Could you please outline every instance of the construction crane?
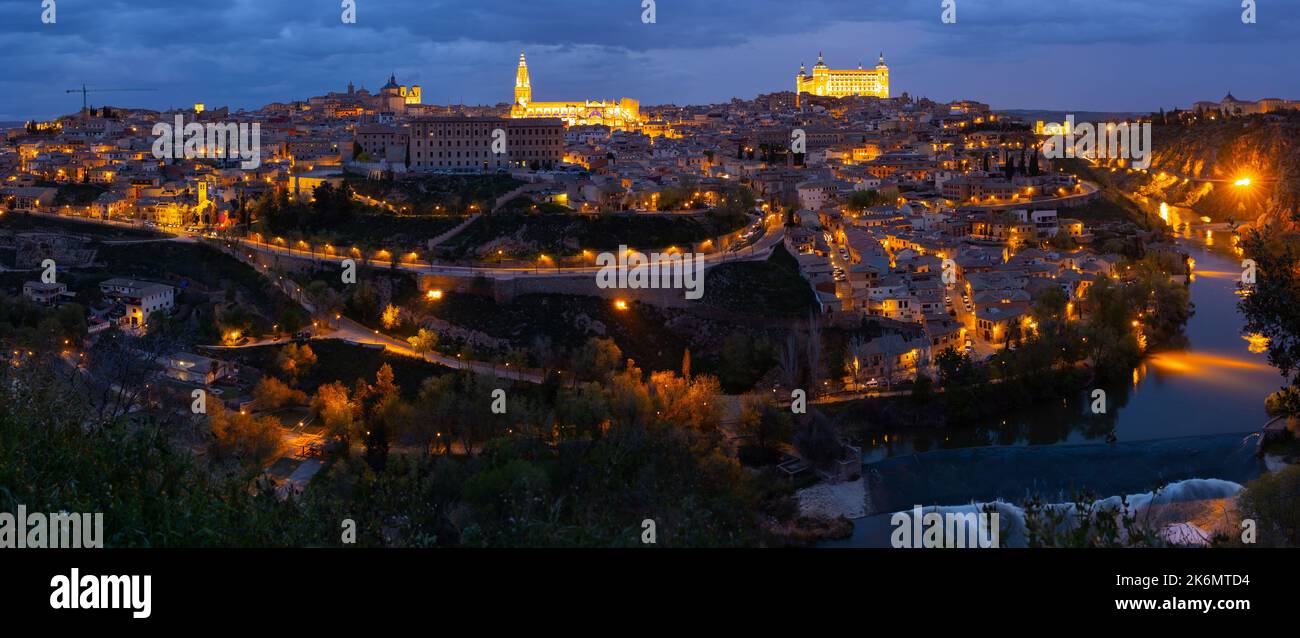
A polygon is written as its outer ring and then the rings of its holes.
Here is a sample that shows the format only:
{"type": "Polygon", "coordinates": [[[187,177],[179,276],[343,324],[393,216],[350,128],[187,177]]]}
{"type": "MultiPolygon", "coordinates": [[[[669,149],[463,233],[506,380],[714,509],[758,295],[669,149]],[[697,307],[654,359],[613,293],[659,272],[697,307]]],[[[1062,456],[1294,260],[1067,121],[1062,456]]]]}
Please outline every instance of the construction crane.
{"type": "Polygon", "coordinates": [[[87,97],[88,93],[123,92],[133,92],[154,91],[157,89],[149,88],[128,88],[106,89],[89,89],[83,84],[80,89],[71,89],[66,91],[66,93],[81,93],[83,97],[83,111],[86,111],[88,107],[88,101],[87,97]]]}

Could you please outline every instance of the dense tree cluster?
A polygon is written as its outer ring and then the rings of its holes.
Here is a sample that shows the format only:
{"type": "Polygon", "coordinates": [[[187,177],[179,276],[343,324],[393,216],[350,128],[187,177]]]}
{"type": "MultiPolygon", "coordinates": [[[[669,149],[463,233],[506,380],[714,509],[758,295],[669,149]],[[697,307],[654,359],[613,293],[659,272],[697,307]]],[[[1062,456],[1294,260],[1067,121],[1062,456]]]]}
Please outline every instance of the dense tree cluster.
{"type": "Polygon", "coordinates": [[[251,213],[271,234],[284,235],[296,232],[307,232],[332,229],[346,224],[369,208],[353,200],[351,186],[346,183],[337,188],[327,182],[315,189],[309,202],[303,202],[291,198],[287,189],[278,189],[251,203],[251,213]]]}
{"type": "Polygon", "coordinates": [[[1287,382],[1287,388],[1273,397],[1271,408],[1275,414],[1300,415],[1300,339],[1300,273],[1296,272],[1300,264],[1300,250],[1296,244],[1294,235],[1253,232],[1243,238],[1243,247],[1247,256],[1255,261],[1255,282],[1240,299],[1239,308],[1247,320],[1243,329],[1246,334],[1260,335],[1268,340],[1268,361],[1280,371],[1287,382]]]}
{"type": "Polygon", "coordinates": [[[1030,307],[1031,326],[1015,322],[1006,333],[1006,347],[986,361],[976,361],[969,355],[950,348],[936,354],[937,381],[945,390],[941,397],[947,419],[953,422],[971,422],[996,415],[1010,407],[1025,405],[1048,398],[1074,396],[1082,377],[1089,374],[1102,383],[1125,379],[1147,350],[1158,346],[1176,344],[1193,309],[1186,285],[1170,279],[1170,275],[1186,273],[1185,262],[1171,254],[1150,253],[1142,259],[1121,267],[1126,276],[1121,278],[1099,277],[1092,282],[1078,306],[1072,311],[1065,295],[1054,287],[1036,294],[1030,307]],[[1082,314],[1082,321],[1068,319],[1082,314]]]}
{"type": "Polygon", "coordinates": [[[11,349],[51,351],[59,349],[67,342],[79,342],[86,336],[86,312],[83,306],[71,303],[52,308],[36,304],[23,297],[11,296],[0,293],[0,346],[11,349]]]}
{"type": "Polygon", "coordinates": [[[758,542],[759,491],[755,478],[724,453],[719,443],[720,406],[710,405],[718,387],[707,375],[687,379],[669,372],[646,377],[633,364],[621,363],[606,384],[551,385],[530,392],[512,390],[506,415],[490,410],[497,381],[460,372],[429,379],[414,400],[404,400],[387,366],[371,380],[322,386],[316,391],[312,406],[337,440],[347,442],[302,496],[278,499],[259,473],[232,472],[227,459],[264,461],[278,451],[279,426],[208,403],[213,455],[197,458],[177,436],[179,415],[118,419],[96,428],[83,427],[92,408],[53,365],[4,369],[0,394],[0,509],[11,511],[20,503],[34,511],[103,511],[109,546],[298,546],[336,543],[338,520],[357,520],[362,544],[392,546],[459,545],[639,545],[642,520],[655,520],[660,545],[744,545],[758,542]],[[355,444],[363,454],[347,453],[355,444]]]}

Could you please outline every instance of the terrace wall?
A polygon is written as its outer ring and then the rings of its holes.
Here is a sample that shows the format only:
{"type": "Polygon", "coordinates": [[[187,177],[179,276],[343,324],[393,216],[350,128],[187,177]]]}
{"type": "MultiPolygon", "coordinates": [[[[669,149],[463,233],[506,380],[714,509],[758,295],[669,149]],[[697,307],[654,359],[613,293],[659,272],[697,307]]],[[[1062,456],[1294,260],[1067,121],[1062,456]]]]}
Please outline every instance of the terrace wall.
{"type": "Polygon", "coordinates": [[[532,294],[559,294],[597,297],[612,300],[620,299],[663,307],[683,308],[694,302],[685,298],[685,291],[680,289],[622,289],[597,287],[594,273],[567,276],[486,278],[438,275],[420,275],[420,290],[435,289],[490,296],[498,303],[508,303],[520,296],[532,294]]]}

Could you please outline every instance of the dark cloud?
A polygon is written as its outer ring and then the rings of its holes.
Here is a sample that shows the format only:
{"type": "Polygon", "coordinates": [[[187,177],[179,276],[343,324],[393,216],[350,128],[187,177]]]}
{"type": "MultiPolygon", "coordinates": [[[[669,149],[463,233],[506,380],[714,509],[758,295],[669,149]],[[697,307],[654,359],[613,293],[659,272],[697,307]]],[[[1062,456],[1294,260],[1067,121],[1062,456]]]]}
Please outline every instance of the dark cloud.
{"type": "Polygon", "coordinates": [[[161,108],[200,101],[239,108],[304,97],[345,86],[348,80],[376,89],[392,71],[403,81],[423,85],[428,101],[490,103],[508,100],[517,50],[528,48],[539,99],[630,96],[647,102],[711,102],[788,88],[800,61],[811,64],[820,49],[834,65],[871,64],[878,50],[887,52],[897,89],[939,98],[974,97],[1002,106],[1144,109],[1216,96],[1230,88],[1244,96],[1300,97],[1300,77],[1293,44],[1300,31],[1300,3],[1260,1],[1258,25],[1240,24],[1240,0],[957,0],[957,25],[940,23],[941,0],[657,0],[657,24],[641,24],[642,0],[357,0],[357,25],[340,24],[341,0],[57,0],[58,24],[41,24],[41,0],[0,0],[0,119],[43,117],[75,110],[80,99],[62,91],[82,83],[103,87],[156,87],[156,93],[119,94],[117,102],[161,108]]]}

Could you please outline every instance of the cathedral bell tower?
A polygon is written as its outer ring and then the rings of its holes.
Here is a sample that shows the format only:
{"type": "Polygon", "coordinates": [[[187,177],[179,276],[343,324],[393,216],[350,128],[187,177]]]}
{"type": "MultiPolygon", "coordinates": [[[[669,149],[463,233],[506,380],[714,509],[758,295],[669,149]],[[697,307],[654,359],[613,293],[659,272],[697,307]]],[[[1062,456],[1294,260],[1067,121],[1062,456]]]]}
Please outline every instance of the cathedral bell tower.
{"type": "Polygon", "coordinates": [[[517,74],[514,96],[515,106],[526,107],[531,101],[532,94],[529,74],[524,53],[521,51],[517,74]]]}

